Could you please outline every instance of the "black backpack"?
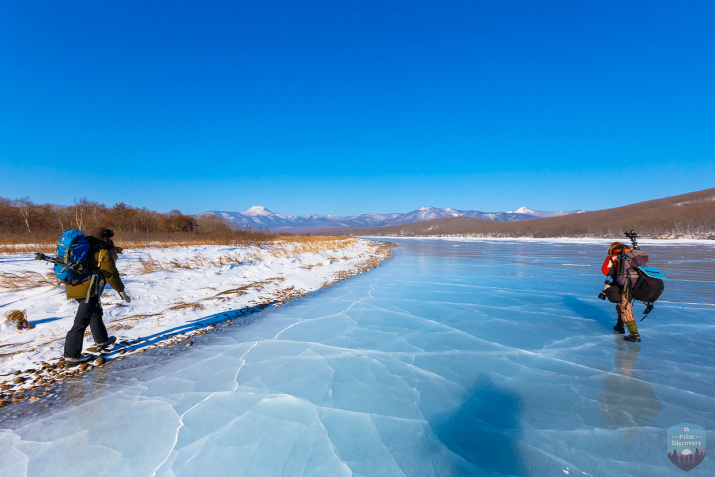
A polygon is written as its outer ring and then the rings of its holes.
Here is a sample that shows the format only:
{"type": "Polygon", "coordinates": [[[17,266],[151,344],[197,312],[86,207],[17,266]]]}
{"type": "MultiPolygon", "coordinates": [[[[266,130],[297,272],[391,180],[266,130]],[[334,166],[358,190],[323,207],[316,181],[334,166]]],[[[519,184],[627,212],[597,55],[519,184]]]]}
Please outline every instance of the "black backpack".
{"type": "Polygon", "coordinates": [[[616,298],[620,298],[621,287],[630,287],[630,296],[634,299],[643,302],[647,305],[644,314],[643,320],[653,308],[654,302],[658,300],[664,290],[664,281],[665,277],[658,269],[651,267],[646,267],[648,260],[648,255],[639,248],[636,239],[638,235],[633,229],[624,233],[632,242],[632,249],[627,252],[621,252],[619,267],[614,281],[618,286],[608,298],[612,301],[616,298]]]}
{"type": "Polygon", "coordinates": [[[659,278],[649,276],[646,272],[637,267],[636,270],[639,276],[637,281],[632,290],[631,294],[634,299],[652,305],[661,295],[664,290],[664,281],[659,278]]]}
{"type": "Polygon", "coordinates": [[[619,262],[619,269],[616,273],[614,281],[617,286],[613,286],[604,292],[611,303],[620,303],[622,298],[621,294],[623,286],[630,285],[630,297],[646,304],[646,308],[644,314],[646,315],[653,309],[653,305],[659,298],[664,290],[664,280],[658,277],[666,278],[658,269],[645,266],[648,260],[648,255],[639,249],[635,249],[621,254],[622,266],[619,262]]]}

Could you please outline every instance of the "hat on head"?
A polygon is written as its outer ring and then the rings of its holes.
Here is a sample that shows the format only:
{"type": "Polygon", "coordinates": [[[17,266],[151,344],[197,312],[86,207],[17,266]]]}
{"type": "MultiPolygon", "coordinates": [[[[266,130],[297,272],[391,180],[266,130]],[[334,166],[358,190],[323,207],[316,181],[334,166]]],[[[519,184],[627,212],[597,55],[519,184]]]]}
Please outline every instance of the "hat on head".
{"type": "Polygon", "coordinates": [[[615,242],[610,245],[610,246],[608,250],[608,254],[609,256],[620,251],[623,251],[626,247],[624,243],[620,242],[615,242]]]}
{"type": "Polygon", "coordinates": [[[111,229],[102,227],[99,227],[92,229],[89,235],[98,239],[105,241],[112,241],[111,239],[114,235],[114,231],[111,229]]]}

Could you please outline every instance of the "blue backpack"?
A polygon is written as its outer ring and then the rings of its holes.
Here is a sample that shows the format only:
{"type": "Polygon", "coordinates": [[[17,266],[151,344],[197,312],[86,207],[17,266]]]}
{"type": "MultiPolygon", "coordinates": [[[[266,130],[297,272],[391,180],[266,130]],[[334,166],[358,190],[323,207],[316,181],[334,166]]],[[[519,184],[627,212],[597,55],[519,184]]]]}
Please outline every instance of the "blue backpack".
{"type": "Polygon", "coordinates": [[[54,271],[57,278],[66,285],[76,285],[90,278],[92,274],[89,268],[88,260],[90,249],[90,244],[86,236],[78,230],[73,229],[63,233],[60,237],[57,249],[57,258],[64,263],[54,265],[54,271]]]}

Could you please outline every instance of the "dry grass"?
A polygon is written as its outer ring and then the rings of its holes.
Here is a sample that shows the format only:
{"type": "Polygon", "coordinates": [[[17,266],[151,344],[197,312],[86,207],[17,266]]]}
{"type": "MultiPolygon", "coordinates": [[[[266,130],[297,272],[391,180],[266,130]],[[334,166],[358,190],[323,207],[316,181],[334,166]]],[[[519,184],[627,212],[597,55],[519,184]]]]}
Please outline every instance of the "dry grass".
{"type": "Polygon", "coordinates": [[[201,299],[204,301],[220,298],[232,295],[240,296],[245,294],[251,290],[260,290],[269,285],[277,284],[282,282],[286,279],[282,277],[276,277],[257,282],[251,282],[236,288],[220,292],[212,297],[201,299]]]}
{"type": "Polygon", "coordinates": [[[173,259],[166,261],[160,261],[155,259],[150,255],[148,255],[144,258],[138,258],[139,266],[137,272],[140,273],[149,273],[159,271],[181,269],[189,269],[202,268],[220,265],[220,263],[212,261],[200,254],[194,256],[196,257],[185,259],[173,259]]]}
{"type": "MultiPolygon", "coordinates": [[[[229,295],[233,295],[240,296],[246,294],[247,290],[249,290],[250,289],[252,284],[248,284],[250,285],[246,285],[232,289],[226,290],[219,293],[214,296],[216,297],[220,297],[229,295]]],[[[210,299],[212,298],[208,298],[206,299],[210,299]]]]}
{"type": "Polygon", "coordinates": [[[203,304],[197,303],[196,302],[190,303],[184,302],[182,301],[168,308],[167,311],[170,310],[183,310],[187,309],[196,310],[203,310],[204,308],[203,304]]]}
{"type": "MultiPolygon", "coordinates": [[[[224,240],[213,238],[186,237],[179,240],[173,237],[150,239],[143,240],[129,239],[119,234],[114,238],[115,243],[125,249],[170,248],[189,246],[212,245],[235,246],[247,247],[254,246],[260,249],[270,243],[272,239],[266,238],[244,239],[238,240],[232,239],[224,240]]],[[[57,249],[57,240],[60,236],[59,232],[55,238],[49,238],[28,243],[24,243],[4,237],[0,237],[0,253],[31,253],[40,252],[53,255],[57,249]]]]}
{"type": "Polygon", "coordinates": [[[56,242],[51,244],[47,243],[34,244],[20,243],[16,244],[10,243],[0,243],[0,254],[5,253],[33,253],[37,252],[48,253],[52,253],[56,252],[56,242]]]}
{"type": "Polygon", "coordinates": [[[128,249],[165,248],[170,248],[188,246],[215,245],[234,246],[248,247],[253,246],[260,248],[264,246],[272,240],[272,236],[265,234],[250,235],[243,237],[206,237],[186,235],[182,237],[177,237],[177,234],[155,234],[149,239],[139,239],[119,233],[114,237],[114,242],[128,249]]]}
{"type": "Polygon", "coordinates": [[[50,272],[44,275],[38,272],[28,271],[15,273],[11,272],[0,272],[0,288],[8,289],[12,291],[16,291],[29,288],[48,286],[57,286],[57,281],[53,272],[50,272]]]}
{"type": "MultiPolygon", "coordinates": [[[[250,258],[246,256],[243,256],[237,253],[225,253],[218,257],[218,263],[217,261],[218,266],[222,266],[227,265],[232,263],[241,264],[247,263],[251,261],[251,260],[256,257],[250,258]]],[[[256,255],[260,256],[260,252],[256,255]]]]}
{"type": "Polygon", "coordinates": [[[28,322],[27,317],[26,310],[13,310],[8,312],[5,316],[8,323],[13,325],[17,327],[17,329],[21,331],[27,329],[31,329],[34,327],[28,322]]]}
{"type": "MultiPolygon", "coordinates": [[[[155,260],[151,255],[138,259],[139,265],[135,272],[140,273],[148,273],[159,271],[181,269],[191,269],[211,267],[218,267],[232,263],[245,264],[255,260],[259,260],[266,254],[276,257],[290,258],[305,253],[315,253],[323,251],[335,251],[343,249],[355,243],[356,238],[330,237],[295,236],[288,239],[273,240],[263,249],[254,248],[244,253],[234,252],[227,252],[212,260],[200,254],[186,259],[174,259],[166,261],[155,260]]],[[[343,259],[348,258],[343,255],[343,259]]]]}
{"type": "MultiPolygon", "coordinates": [[[[212,238],[186,237],[178,240],[174,237],[166,238],[161,237],[153,240],[134,240],[118,235],[115,239],[115,243],[125,249],[168,248],[205,245],[216,245],[264,248],[285,247],[286,244],[295,244],[303,252],[340,249],[352,244],[356,239],[336,236],[292,236],[288,237],[270,236],[264,236],[239,240],[223,240],[212,238]]],[[[3,240],[4,243],[0,243],[0,253],[33,253],[37,252],[50,253],[56,252],[57,241],[49,239],[30,244],[26,243],[14,243],[9,240],[3,240]]]]}
{"type": "MultiPolygon", "coordinates": [[[[161,320],[161,317],[167,312],[181,310],[204,310],[204,305],[198,302],[187,302],[181,301],[157,313],[129,315],[112,321],[107,327],[110,331],[117,331],[123,329],[131,329],[133,325],[146,318],[157,317],[157,320],[161,320]]],[[[250,290],[254,289],[259,290],[267,285],[282,282],[285,278],[274,278],[259,282],[252,282],[236,288],[220,292],[213,296],[201,299],[200,301],[213,301],[217,300],[222,301],[229,300],[231,296],[240,296],[245,294],[250,290]]]]}
{"type": "Polygon", "coordinates": [[[150,273],[156,271],[166,270],[165,265],[158,261],[154,259],[149,255],[145,258],[139,258],[138,262],[140,267],[139,273],[150,273]]]}
{"type": "MultiPolygon", "coordinates": [[[[275,257],[291,258],[304,253],[316,253],[326,251],[337,251],[345,248],[355,243],[357,239],[349,237],[293,236],[289,238],[277,238],[263,244],[264,248],[252,248],[243,252],[225,252],[216,259],[210,259],[201,254],[185,259],[174,259],[165,261],[157,260],[149,254],[138,259],[136,263],[129,265],[133,273],[142,274],[168,270],[218,267],[234,263],[241,265],[260,259],[267,255],[275,257]]],[[[27,271],[15,273],[7,272],[0,273],[0,288],[16,291],[28,288],[47,286],[54,286],[58,284],[53,272],[43,275],[38,272],[27,271]]],[[[254,283],[220,293],[215,297],[222,298],[227,296],[244,294],[249,289],[255,287],[254,283]]],[[[344,253],[334,259],[347,259],[344,253]]],[[[202,241],[195,241],[193,245],[201,244],[202,241]]],[[[312,268],[316,265],[310,265],[302,268],[312,268]]]]}
{"type": "Polygon", "coordinates": [[[223,255],[217,260],[213,261],[199,254],[197,256],[185,259],[179,259],[177,258],[165,261],[156,260],[150,254],[138,260],[139,265],[133,270],[138,273],[149,273],[157,271],[184,269],[192,269],[221,266],[230,262],[241,262],[237,256],[223,255]]]}
{"type": "Polygon", "coordinates": [[[124,329],[130,329],[140,320],[144,318],[159,316],[162,314],[160,313],[154,313],[150,314],[139,314],[131,315],[113,320],[112,322],[107,324],[107,329],[110,331],[116,331],[124,329]],[[132,325],[125,323],[126,322],[132,322],[132,325]]]}
{"type": "Polygon", "coordinates": [[[262,253],[260,249],[252,249],[243,255],[243,256],[237,253],[232,254],[228,253],[222,255],[223,259],[229,262],[235,263],[239,264],[248,263],[255,260],[260,260],[262,257],[262,253]]]}
{"type": "Polygon", "coordinates": [[[203,268],[211,266],[215,266],[218,264],[199,254],[198,254],[192,258],[186,259],[173,259],[168,261],[166,265],[167,269],[186,269],[203,268]]]}
{"type": "Polygon", "coordinates": [[[282,239],[274,241],[269,249],[269,253],[276,257],[283,257],[290,258],[303,253],[316,253],[324,251],[335,251],[343,249],[355,243],[356,238],[334,237],[327,236],[325,237],[301,236],[295,236],[288,240],[282,239]]]}

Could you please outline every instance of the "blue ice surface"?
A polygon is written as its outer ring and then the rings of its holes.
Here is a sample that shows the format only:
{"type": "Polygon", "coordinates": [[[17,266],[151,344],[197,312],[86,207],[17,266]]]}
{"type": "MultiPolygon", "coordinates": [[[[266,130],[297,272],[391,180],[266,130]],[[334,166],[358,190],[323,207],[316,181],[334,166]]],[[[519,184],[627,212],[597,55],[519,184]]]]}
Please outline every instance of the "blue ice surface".
{"type": "MultiPolygon", "coordinates": [[[[715,306],[715,248],[711,245],[647,245],[651,263],[669,275],[663,297],[640,327],[643,343],[627,343],[611,329],[615,320],[614,305],[595,298],[604,283],[600,270],[608,244],[513,241],[458,242],[446,240],[403,240],[392,258],[371,272],[282,306],[251,315],[238,324],[196,339],[193,347],[153,350],[102,367],[56,386],[52,397],[0,409],[0,468],[3,476],[86,476],[306,475],[411,476],[498,475],[683,476],[667,457],[666,429],[678,423],[691,422],[712,430],[715,426],[715,306]]],[[[713,459],[709,457],[688,475],[715,475],[713,459]]],[[[643,305],[635,305],[638,319],[643,305]]]]}

